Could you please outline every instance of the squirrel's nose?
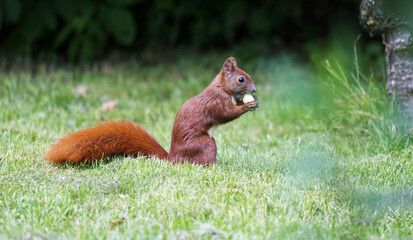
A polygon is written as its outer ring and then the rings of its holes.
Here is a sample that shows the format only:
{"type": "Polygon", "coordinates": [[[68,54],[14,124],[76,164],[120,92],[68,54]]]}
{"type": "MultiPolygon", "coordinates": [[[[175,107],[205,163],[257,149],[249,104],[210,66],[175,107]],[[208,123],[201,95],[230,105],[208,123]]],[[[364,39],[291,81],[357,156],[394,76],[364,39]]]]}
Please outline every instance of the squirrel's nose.
{"type": "Polygon", "coordinates": [[[252,92],[250,93],[255,93],[257,90],[256,86],[253,84],[250,91],[252,92]]]}

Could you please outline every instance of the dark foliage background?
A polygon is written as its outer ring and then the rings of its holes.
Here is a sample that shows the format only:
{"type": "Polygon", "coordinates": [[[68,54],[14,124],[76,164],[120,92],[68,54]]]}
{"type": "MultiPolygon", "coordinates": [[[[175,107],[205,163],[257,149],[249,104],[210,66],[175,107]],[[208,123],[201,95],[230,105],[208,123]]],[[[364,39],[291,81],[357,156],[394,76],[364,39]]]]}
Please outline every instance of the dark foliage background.
{"type": "Polygon", "coordinates": [[[59,56],[69,60],[89,60],[103,57],[113,50],[133,53],[150,49],[162,51],[180,48],[188,48],[202,50],[214,48],[225,49],[237,47],[252,52],[264,53],[276,49],[286,48],[305,53],[310,48],[321,47],[334,37],[346,36],[347,32],[361,32],[358,22],[358,10],[359,0],[250,0],[229,1],[215,0],[88,0],[0,0],[0,46],[4,57],[18,55],[32,58],[42,56],[59,56]]]}

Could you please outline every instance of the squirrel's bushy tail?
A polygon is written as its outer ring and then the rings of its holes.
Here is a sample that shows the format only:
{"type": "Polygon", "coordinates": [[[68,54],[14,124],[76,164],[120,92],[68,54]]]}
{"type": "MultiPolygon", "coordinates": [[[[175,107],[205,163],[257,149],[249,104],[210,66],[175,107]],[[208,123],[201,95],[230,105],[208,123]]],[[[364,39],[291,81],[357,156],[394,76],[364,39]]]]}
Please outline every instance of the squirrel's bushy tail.
{"type": "Polygon", "coordinates": [[[57,163],[69,162],[80,163],[93,160],[97,160],[115,155],[130,155],[135,156],[139,155],[146,156],[154,156],[163,159],[167,159],[168,154],[157,141],[140,126],[129,121],[109,121],[101,123],[94,127],[87,128],[69,135],[60,139],[57,143],[53,144],[45,155],[45,159],[57,163]]]}

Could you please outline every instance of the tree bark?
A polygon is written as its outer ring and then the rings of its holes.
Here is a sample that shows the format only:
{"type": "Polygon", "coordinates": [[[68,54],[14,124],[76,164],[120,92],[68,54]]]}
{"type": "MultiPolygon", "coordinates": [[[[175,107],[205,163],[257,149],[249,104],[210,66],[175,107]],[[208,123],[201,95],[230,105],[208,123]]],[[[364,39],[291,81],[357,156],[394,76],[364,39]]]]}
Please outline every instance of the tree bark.
{"type": "Polygon", "coordinates": [[[389,98],[396,100],[400,110],[406,116],[411,120],[413,119],[413,61],[412,36],[408,24],[401,20],[401,17],[392,12],[386,12],[382,5],[382,0],[362,0],[360,7],[360,24],[369,32],[371,36],[381,34],[385,48],[387,67],[387,82],[386,87],[389,98]]]}

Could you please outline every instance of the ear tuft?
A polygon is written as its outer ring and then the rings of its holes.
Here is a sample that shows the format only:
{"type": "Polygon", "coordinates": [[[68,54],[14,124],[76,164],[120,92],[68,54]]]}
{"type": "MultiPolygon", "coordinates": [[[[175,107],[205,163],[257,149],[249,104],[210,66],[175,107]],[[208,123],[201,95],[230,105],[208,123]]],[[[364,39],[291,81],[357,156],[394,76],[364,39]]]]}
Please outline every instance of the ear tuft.
{"type": "Polygon", "coordinates": [[[228,78],[232,76],[232,74],[237,66],[237,63],[235,58],[231,57],[229,57],[225,62],[223,66],[223,67],[225,74],[226,78],[228,78]]]}

